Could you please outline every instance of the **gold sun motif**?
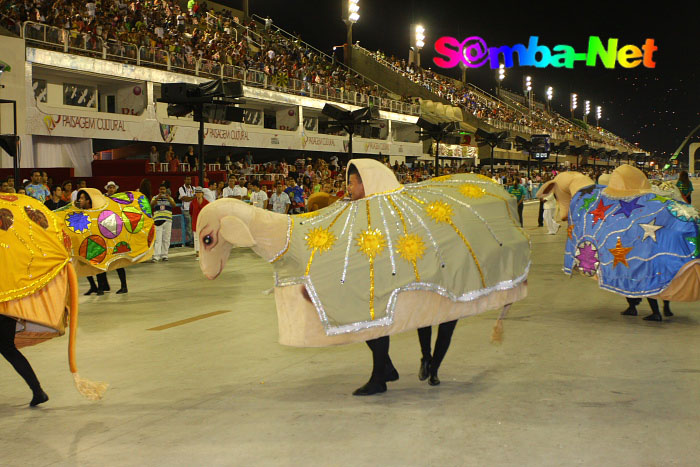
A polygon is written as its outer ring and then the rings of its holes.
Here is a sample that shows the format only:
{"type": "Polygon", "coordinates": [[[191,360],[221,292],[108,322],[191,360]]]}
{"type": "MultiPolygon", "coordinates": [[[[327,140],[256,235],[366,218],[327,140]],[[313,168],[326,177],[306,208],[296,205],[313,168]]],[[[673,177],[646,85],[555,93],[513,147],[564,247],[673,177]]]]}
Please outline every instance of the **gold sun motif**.
{"type": "Polygon", "coordinates": [[[426,249],[425,244],[419,235],[414,234],[406,234],[399,238],[396,249],[401,257],[410,262],[415,262],[423,256],[426,249]]]}
{"type": "Polygon", "coordinates": [[[472,183],[466,183],[461,185],[460,185],[459,189],[460,193],[466,197],[471,198],[482,198],[485,194],[485,190],[477,185],[472,183]]]}
{"type": "Polygon", "coordinates": [[[334,245],[336,238],[329,228],[325,228],[317,227],[319,228],[312,229],[307,233],[305,237],[308,249],[313,250],[317,250],[322,253],[330,249],[334,245]]]}
{"type": "Polygon", "coordinates": [[[359,234],[357,238],[357,243],[359,247],[359,251],[366,255],[368,259],[372,260],[379,255],[386,248],[386,241],[381,231],[377,229],[373,230],[367,229],[359,234]]]}
{"type": "Polygon", "coordinates": [[[452,175],[445,175],[441,176],[435,177],[430,180],[432,182],[439,182],[451,179],[452,177],[452,175]]]}
{"type": "Polygon", "coordinates": [[[437,222],[451,223],[451,217],[453,213],[452,208],[448,203],[441,201],[434,201],[426,206],[426,212],[431,218],[437,222]]]}

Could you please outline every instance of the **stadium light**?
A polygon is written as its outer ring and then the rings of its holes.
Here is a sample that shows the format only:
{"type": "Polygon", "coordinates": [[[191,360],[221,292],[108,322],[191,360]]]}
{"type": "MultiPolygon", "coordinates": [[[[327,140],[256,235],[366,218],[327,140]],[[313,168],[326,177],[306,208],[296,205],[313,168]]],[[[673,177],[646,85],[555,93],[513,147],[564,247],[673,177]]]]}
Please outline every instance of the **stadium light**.
{"type": "Polygon", "coordinates": [[[419,49],[423,48],[425,44],[424,42],[425,38],[425,30],[423,26],[418,24],[415,28],[415,39],[416,47],[419,49]]]}
{"type": "Polygon", "coordinates": [[[416,24],[411,27],[411,46],[409,52],[409,63],[413,62],[418,67],[420,67],[420,53],[421,49],[425,46],[425,29],[421,24],[416,24]]]}
{"type": "Polygon", "coordinates": [[[342,19],[346,26],[346,42],[344,46],[344,60],[346,66],[351,67],[352,55],[352,26],[360,19],[359,10],[359,0],[341,0],[342,10],[342,19]]]}
{"type": "Polygon", "coordinates": [[[587,99],[584,103],[584,122],[588,123],[587,122],[587,117],[590,113],[590,101],[588,100],[587,99]]]}
{"type": "Polygon", "coordinates": [[[551,111],[551,101],[553,97],[553,88],[552,86],[548,86],[546,89],[546,96],[548,103],[549,110],[551,111]]]}
{"type": "Polygon", "coordinates": [[[532,100],[532,80],[531,76],[525,76],[524,81],[524,90],[527,94],[528,102],[528,107],[531,108],[532,100]]]}
{"type": "Polygon", "coordinates": [[[348,20],[353,23],[357,22],[360,18],[359,13],[359,0],[348,0],[348,20]]]}
{"type": "Polygon", "coordinates": [[[599,126],[599,120],[601,119],[602,115],[602,108],[601,106],[597,106],[596,109],[596,126],[599,126]]]}
{"type": "Polygon", "coordinates": [[[577,108],[577,94],[572,92],[570,102],[570,107],[572,116],[572,120],[574,117],[574,113],[577,108]]]}
{"type": "Polygon", "coordinates": [[[505,76],[505,66],[502,62],[501,64],[500,62],[496,77],[497,81],[496,80],[497,88],[497,96],[501,97],[500,96],[501,82],[504,80],[505,76]]]}

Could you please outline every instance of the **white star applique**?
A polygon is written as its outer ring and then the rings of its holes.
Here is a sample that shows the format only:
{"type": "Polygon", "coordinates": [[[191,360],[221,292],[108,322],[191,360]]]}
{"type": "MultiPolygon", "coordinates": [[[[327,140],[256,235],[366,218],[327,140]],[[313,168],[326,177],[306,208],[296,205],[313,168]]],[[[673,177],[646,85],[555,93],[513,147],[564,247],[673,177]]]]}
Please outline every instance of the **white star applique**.
{"type": "Polygon", "coordinates": [[[657,241],[656,236],[656,232],[664,226],[655,225],[656,218],[649,223],[645,224],[638,224],[644,230],[644,234],[642,240],[643,241],[648,238],[652,238],[655,243],[657,241]]]}

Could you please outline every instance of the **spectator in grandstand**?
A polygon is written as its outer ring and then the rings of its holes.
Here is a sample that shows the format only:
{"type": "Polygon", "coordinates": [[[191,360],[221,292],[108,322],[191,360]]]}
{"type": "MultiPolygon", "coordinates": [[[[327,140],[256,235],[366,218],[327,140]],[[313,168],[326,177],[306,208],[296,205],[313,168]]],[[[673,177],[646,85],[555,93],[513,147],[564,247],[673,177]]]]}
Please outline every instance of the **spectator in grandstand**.
{"type": "Polygon", "coordinates": [[[14,193],[16,188],[15,184],[15,180],[14,176],[9,176],[7,179],[8,188],[9,192],[14,193]]]}
{"type": "Polygon", "coordinates": [[[149,161],[152,163],[156,163],[156,164],[160,162],[160,156],[156,146],[151,146],[149,154],[149,161]]]}
{"type": "Polygon", "coordinates": [[[62,195],[62,189],[60,185],[52,186],[51,195],[44,203],[46,207],[53,211],[62,207],[68,204],[67,202],[63,200],[62,195]]]}
{"type": "Polygon", "coordinates": [[[48,175],[46,171],[42,171],[41,174],[41,182],[47,190],[50,190],[51,184],[49,184],[49,179],[48,175]]]}
{"type": "Polygon", "coordinates": [[[270,207],[272,211],[278,213],[287,214],[289,210],[291,203],[289,197],[283,190],[283,186],[281,182],[276,183],[276,191],[270,198],[270,207]]]}
{"type": "Polygon", "coordinates": [[[117,191],[118,191],[119,187],[114,181],[110,181],[105,185],[104,189],[106,190],[105,195],[109,197],[113,196],[117,191]]]}
{"type": "Polygon", "coordinates": [[[195,187],[195,197],[191,203],[190,208],[191,213],[192,217],[192,224],[194,239],[194,247],[197,259],[199,259],[199,238],[196,232],[196,225],[198,216],[201,211],[209,202],[205,199],[202,187],[195,187]]]}
{"type": "Polygon", "coordinates": [[[251,197],[251,203],[252,205],[262,209],[267,209],[268,202],[268,198],[267,193],[263,190],[261,190],[259,182],[254,179],[251,183],[252,190],[251,197]]]}
{"type": "Polygon", "coordinates": [[[195,170],[197,167],[197,163],[198,159],[194,152],[194,150],[193,146],[188,146],[188,148],[187,152],[183,158],[183,162],[185,162],[189,164],[190,168],[190,170],[195,170]]]}
{"type": "Polygon", "coordinates": [[[228,182],[228,186],[223,189],[222,194],[222,198],[229,198],[242,199],[242,194],[241,187],[237,183],[237,178],[234,176],[230,176],[228,182]]]}
{"type": "Polygon", "coordinates": [[[64,181],[62,187],[62,198],[67,204],[71,203],[72,183],[69,179],[68,181],[64,181]]]}
{"type": "Polygon", "coordinates": [[[27,195],[32,197],[36,199],[43,204],[50,195],[49,191],[44,185],[42,181],[42,173],[38,170],[33,170],[31,176],[31,183],[25,186],[25,190],[27,195]]]}
{"type": "Polygon", "coordinates": [[[252,151],[247,151],[246,155],[245,156],[245,164],[247,164],[247,166],[251,166],[253,163],[253,156],[251,152],[252,151]]]}
{"type": "Polygon", "coordinates": [[[161,184],[157,195],[153,197],[150,203],[153,213],[153,217],[156,228],[156,237],[155,241],[153,261],[168,261],[168,254],[170,243],[172,227],[172,216],[173,210],[176,205],[174,200],[167,192],[167,188],[165,184],[161,184]]]}
{"type": "Polygon", "coordinates": [[[3,181],[0,185],[0,192],[3,193],[10,193],[8,183],[5,181],[3,181]]]}
{"type": "Polygon", "coordinates": [[[191,184],[191,176],[187,175],[184,180],[184,185],[178,189],[179,198],[182,203],[182,212],[185,223],[186,234],[185,237],[186,244],[189,245],[193,242],[193,230],[192,219],[190,211],[190,205],[195,195],[194,189],[191,184]]]}
{"type": "Polygon", "coordinates": [[[288,185],[284,191],[288,196],[291,204],[290,209],[292,213],[296,214],[304,212],[305,208],[304,197],[303,189],[299,186],[297,184],[295,179],[290,176],[287,180],[287,185],[288,185]]]}

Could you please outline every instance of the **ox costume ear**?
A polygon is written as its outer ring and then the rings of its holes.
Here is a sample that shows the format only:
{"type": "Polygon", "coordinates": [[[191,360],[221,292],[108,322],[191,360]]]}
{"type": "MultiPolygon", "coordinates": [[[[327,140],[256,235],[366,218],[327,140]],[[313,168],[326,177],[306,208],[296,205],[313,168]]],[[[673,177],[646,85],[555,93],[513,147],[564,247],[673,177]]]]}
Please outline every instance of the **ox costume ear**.
{"type": "Polygon", "coordinates": [[[250,231],[245,223],[235,216],[225,216],[220,221],[220,235],[229,243],[235,246],[244,247],[252,247],[257,245],[250,231]]]}
{"type": "Polygon", "coordinates": [[[543,184],[537,192],[536,196],[539,200],[540,199],[547,195],[555,188],[555,183],[554,179],[543,184]]]}

